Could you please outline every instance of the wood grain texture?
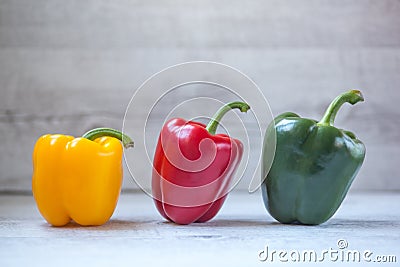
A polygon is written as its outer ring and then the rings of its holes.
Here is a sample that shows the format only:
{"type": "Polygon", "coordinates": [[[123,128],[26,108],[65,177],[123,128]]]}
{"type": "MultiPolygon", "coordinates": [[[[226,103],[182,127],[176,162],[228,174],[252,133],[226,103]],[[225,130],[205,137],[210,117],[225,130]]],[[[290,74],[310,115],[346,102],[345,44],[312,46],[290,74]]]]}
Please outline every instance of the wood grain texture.
{"type": "MultiPolygon", "coordinates": [[[[46,132],[79,135],[92,127],[103,126],[121,128],[125,109],[135,89],[152,74],[170,65],[193,60],[208,60],[221,62],[239,69],[251,77],[260,87],[269,101],[274,115],[291,109],[305,117],[319,118],[329,101],[339,93],[350,88],[361,88],[367,101],[354,107],[345,106],[338,116],[337,125],[355,132],[367,147],[366,161],[352,188],[400,190],[397,165],[400,160],[398,149],[400,137],[400,112],[398,105],[400,98],[400,0],[369,1],[359,0],[337,1],[200,1],[114,1],[10,1],[0,0],[0,133],[2,137],[0,144],[0,190],[30,190],[31,154],[35,139],[46,132]]],[[[125,188],[136,188],[126,171],[125,188]]],[[[162,120],[168,110],[162,110],[154,116],[162,120]]],[[[237,188],[247,189],[248,177],[237,188]]],[[[191,96],[182,93],[180,97],[184,99],[191,96]]],[[[143,175],[148,175],[148,170],[143,170],[143,175]]]]}
{"type": "MultiPolygon", "coordinates": [[[[400,239],[397,233],[400,226],[400,195],[388,193],[369,193],[348,194],[337,213],[327,222],[318,226],[286,225],[280,224],[267,214],[259,194],[231,194],[217,216],[207,223],[197,223],[184,226],[164,221],[155,209],[152,199],[142,194],[123,194],[110,221],[104,225],[96,227],[80,227],[72,223],[64,227],[52,227],[47,224],[37,211],[32,197],[24,196],[0,196],[0,209],[0,266],[46,266],[50,264],[58,266],[160,266],[164,265],[185,266],[266,266],[279,264],[277,253],[271,263],[271,257],[265,263],[258,260],[258,252],[267,246],[271,250],[299,251],[314,250],[322,261],[323,250],[338,250],[337,240],[345,239],[348,244],[346,251],[372,251],[371,260],[378,255],[395,255],[399,262],[399,247],[400,239]]],[[[319,263],[325,266],[361,266],[363,260],[343,262],[339,259],[335,263],[326,255],[325,260],[319,263]]],[[[311,266],[305,259],[304,262],[296,262],[296,266],[311,266]]],[[[381,266],[381,264],[369,262],[366,266],[381,266]]],[[[386,263],[389,267],[397,263],[386,263]]],[[[292,265],[290,260],[284,264],[292,265]]]]}

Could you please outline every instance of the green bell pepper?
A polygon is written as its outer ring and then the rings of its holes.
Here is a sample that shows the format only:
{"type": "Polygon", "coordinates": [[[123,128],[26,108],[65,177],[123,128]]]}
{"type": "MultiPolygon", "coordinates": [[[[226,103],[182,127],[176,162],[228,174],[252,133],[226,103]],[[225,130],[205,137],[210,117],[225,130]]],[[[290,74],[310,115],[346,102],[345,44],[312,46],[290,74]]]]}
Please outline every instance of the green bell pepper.
{"type": "Polygon", "coordinates": [[[333,125],[336,114],[342,105],[347,102],[353,105],[364,100],[360,91],[352,90],[338,96],[328,107],[322,119],[318,122],[314,120],[302,118],[293,113],[283,113],[274,119],[267,129],[264,141],[263,151],[264,155],[274,142],[275,136],[273,130],[276,134],[276,149],[271,168],[267,170],[268,159],[264,156],[262,170],[263,177],[262,192],[264,203],[270,214],[281,223],[297,223],[311,225],[316,225],[325,222],[334,214],[341,204],[362,164],[365,157],[365,145],[351,132],[336,128],[333,125]]]}

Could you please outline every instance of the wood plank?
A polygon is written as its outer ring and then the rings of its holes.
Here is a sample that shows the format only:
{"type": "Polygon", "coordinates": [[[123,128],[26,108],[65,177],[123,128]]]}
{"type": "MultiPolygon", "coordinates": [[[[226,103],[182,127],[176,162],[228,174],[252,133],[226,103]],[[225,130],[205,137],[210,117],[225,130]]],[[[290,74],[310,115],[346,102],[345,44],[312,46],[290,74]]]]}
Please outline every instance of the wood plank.
{"type": "Polygon", "coordinates": [[[149,1],[84,1],[55,1],[43,0],[39,2],[23,1],[3,1],[0,11],[0,47],[29,47],[57,49],[63,48],[90,49],[98,48],[107,49],[115,47],[121,48],[154,47],[194,47],[198,48],[225,47],[354,47],[398,46],[400,42],[398,27],[400,23],[400,3],[395,0],[367,1],[363,0],[341,1],[318,0],[286,1],[253,1],[249,2],[235,1],[189,1],[177,0],[161,3],[155,0],[149,1]]]}
{"type": "MultiPolygon", "coordinates": [[[[174,264],[175,266],[250,266],[271,265],[271,259],[262,263],[258,259],[258,252],[268,246],[269,250],[288,251],[296,250],[300,253],[305,250],[313,250],[320,256],[324,250],[339,250],[337,243],[339,239],[344,239],[349,247],[342,251],[372,251],[372,260],[378,255],[395,255],[399,262],[399,238],[398,231],[400,224],[400,194],[365,193],[348,195],[341,207],[331,220],[318,226],[285,225],[277,223],[266,211],[259,194],[231,194],[216,218],[206,223],[183,226],[164,221],[154,208],[153,200],[143,194],[122,195],[114,215],[107,224],[97,227],[80,227],[74,224],[63,227],[50,227],[40,216],[34,204],[32,197],[0,196],[0,203],[8,203],[0,206],[0,265],[5,266],[44,266],[50,262],[58,266],[78,266],[82,265],[105,266],[115,265],[122,266],[143,265],[154,266],[174,264]]],[[[337,266],[341,260],[331,261],[327,256],[322,263],[326,266],[337,266]]],[[[345,266],[360,266],[361,260],[345,262],[345,266]]],[[[296,262],[296,266],[310,266],[309,262],[296,262]]],[[[276,264],[280,262],[276,256],[272,262],[276,264]]]]}
{"type": "MultiPolygon", "coordinates": [[[[207,60],[225,63],[241,70],[256,82],[268,99],[274,114],[290,110],[306,117],[319,118],[329,101],[339,93],[350,88],[361,88],[367,101],[355,107],[345,106],[338,117],[336,125],[356,132],[368,147],[366,162],[354,185],[354,189],[400,189],[400,181],[395,179],[400,155],[396,150],[400,139],[400,111],[397,107],[400,100],[400,30],[400,2],[395,0],[369,1],[362,0],[336,1],[323,0],[279,1],[254,1],[247,3],[240,1],[189,1],[175,0],[162,3],[158,1],[67,1],[6,1],[0,3],[0,132],[2,136],[0,162],[0,190],[30,190],[31,154],[35,139],[42,134],[58,132],[79,135],[92,127],[101,126],[121,127],[126,106],[135,89],[151,75],[168,66],[190,60],[207,60]]],[[[175,97],[182,100],[201,95],[201,87],[191,91],[179,92],[175,97]]],[[[159,125],[171,107],[167,105],[154,113],[155,125],[159,125]]],[[[254,133],[257,125],[248,120],[250,133],[254,133]]],[[[185,117],[196,116],[197,110],[193,109],[186,112],[185,117]]],[[[141,128],[132,118],[131,132],[141,128]]],[[[237,187],[246,190],[249,176],[237,187]]],[[[127,177],[124,187],[131,188],[136,187],[127,177]]],[[[148,110],[143,110],[137,117],[147,116],[148,110]]],[[[150,103],[151,91],[149,97],[143,100],[143,104],[150,103]]],[[[154,127],[152,134],[156,136],[159,129],[154,127]]],[[[251,138],[251,145],[261,145],[251,138]]],[[[142,175],[148,175],[148,170],[141,170],[142,175]]],[[[227,125],[232,123],[229,117],[225,119],[227,125]]],[[[171,105],[175,102],[168,99],[167,104],[171,105]]]]}
{"type": "MultiPolygon", "coordinates": [[[[29,190],[31,169],[30,158],[34,142],[41,134],[58,132],[79,135],[90,128],[98,126],[106,126],[121,128],[125,108],[136,87],[154,72],[177,59],[184,61],[186,54],[195,53],[191,50],[176,50],[172,53],[167,49],[156,52],[152,49],[133,52],[121,51],[102,52],[98,51],[58,51],[15,49],[0,49],[0,62],[6,66],[0,74],[2,86],[0,125],[4,141],[0,145],[2,151],[6,151],[8,156],[3,158],[0,162],[2,173],[0,184],[2,189],[29,190]],[[151,55],[153,63],[160,57],[159,64],[142,64],[144,57],[139,55],[151,55]]],[[[225,49],[217,51],[219,60],[223,62],[229,63],[249,74],[260,87],[270,102],[274,115],[289,109],[307,117],[319,118],[329,101],[337,94],[350,87],[362,89],[367,101],[355,107],[345,106],[338,117],[337,125],[344,128],[355,131],[366,144],[368,149],[366,162],[354,186],[360,189],[400,189],[400,183],[390,178],[397,174],[397,163],[400,157],[393,148],[397,146],[399,138],[398,124],[400,111],[396,107],[399,99],[397,89],[400,84],[400,49],[372,49],[352,50],[344,52],[324,49],[312,50],[305,49],[301,50],[284,49],[278,50],[225,49]]],[[[201,91],[195,90],[178,92],[177,97],[185,99],[201,95],[201,91]]],[[[163,120],[170,107],[161,108],[152,116],[163,120]]],[[[250,177],[238,186],[245,190],[250,177]]],[[[188,110],[188,117],[197,115],[195,110],[188,110]]],[[[133,117],[132,132],[141,125],[136,125],[133,117]]],[[[135,186],[129,181],[125,185],[130,188],[135,186]]],[[[139,116],[146,116],[148,111],[144,110],[139,116]]]]}

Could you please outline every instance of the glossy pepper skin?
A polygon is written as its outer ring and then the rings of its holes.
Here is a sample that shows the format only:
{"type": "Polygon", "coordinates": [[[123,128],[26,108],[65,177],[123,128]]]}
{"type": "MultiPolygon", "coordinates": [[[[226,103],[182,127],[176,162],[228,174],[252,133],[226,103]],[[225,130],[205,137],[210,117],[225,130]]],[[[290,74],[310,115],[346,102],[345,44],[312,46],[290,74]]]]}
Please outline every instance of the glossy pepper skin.
{"type": "Polygon", "coordinates": [[[243,146],[241,142],[224,134],[215,134],[219,121],[226,112],[233,108],[238,108],[244,113],[250,108],[247,104],[240,102],[234,102],[226,105],[221,108],[207,126],[198,122],[188,121],[178,118],[169,120],[162,129],[158,141],[153,162],[152,191],[156,207],[163,217],[178,224],[189,224],[195,222],[205,222],[211,219],[217,214],[224,202],[229,190],[230,183],[240,162],[243,151],[243,146]]]}
{"type": "Polygon", "coordinates": [[[353,133],[333,127],[333,124],[336,114],[342,104],[347,102],[353,104],[364,100],[360,91],[352,90],[338,96],[330,105],[321,121],[302,118],[293,113],[285,113],[275,118],[274,123],[268,127],[264,142],[264,152],[269,149],[273,139],[273,130],[276,134],[276,150],[272,165],[268,172],[264,168],[262,172],[265,179],[262,185],[262,193],[265,206],[271,215],[281,223],[297,223],[311,225],[318,225],[328,220],[338,209],[346,195],[350,186],[361,166],[365,156],[365,147],[361,141],[357,139],[353,133]]]}
{"type": "MultiPolygon", "coordinates": [[[[52,135],[48,134],[41,137],[36,142],[33,153],[33,164],[32,191],[39,210],[48,223],[54,226],[62,226],[67,224],[72,220],[81,225],[101,225],[108,221],[116,207],[122,184],[122,157],[123,149],[121,143],[117,138],[122,139],[122,134],[115,130],[107,128],[101,128],[90,131],[81,138],[76,138],[66,135],[52,135]]],[[[124,141],[126,148],[133,144],[129,137],[124,135],[124,141]]]]}

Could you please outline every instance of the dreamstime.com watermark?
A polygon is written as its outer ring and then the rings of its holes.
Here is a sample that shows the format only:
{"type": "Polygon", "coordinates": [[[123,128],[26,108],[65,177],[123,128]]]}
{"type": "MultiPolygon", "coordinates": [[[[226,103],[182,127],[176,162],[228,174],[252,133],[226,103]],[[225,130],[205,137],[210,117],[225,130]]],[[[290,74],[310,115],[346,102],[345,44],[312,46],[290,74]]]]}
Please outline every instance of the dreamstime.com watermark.
{"type": "Polygon", "coordinates": [[[307,262],[305,263],[312,262],[362,262],[385,263],[396,263],[398,258],[394,255],[378,255],[370,250],[356,250],[348,249],[348,242],[344,239],[339,239],[337,242],[337,248],[331,248],[318,251],[310,249],[306,250],[299,250],[295,249],[291,250],[287,250],[279,249],[281,250],[270,249],[267,244],[264,249],[258,252],[258,259],[263,262],[307,262]]]}

